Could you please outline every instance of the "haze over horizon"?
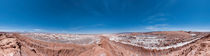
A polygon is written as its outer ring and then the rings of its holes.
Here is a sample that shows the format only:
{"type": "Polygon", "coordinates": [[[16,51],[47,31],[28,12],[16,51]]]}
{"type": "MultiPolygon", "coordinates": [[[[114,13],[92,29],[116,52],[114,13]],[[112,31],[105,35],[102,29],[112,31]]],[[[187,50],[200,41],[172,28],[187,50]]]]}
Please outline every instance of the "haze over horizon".
{"type": "Polygon", "coordinates": [[[68,33],[105,33],[128,32],[137,32],[158,31],[176,31],[180,30],[193,31],[210,31],[210,21],[210,7],[209,0],[1,0],[0,3],[0,31],[15,32],[45,32],[68,33]]]}

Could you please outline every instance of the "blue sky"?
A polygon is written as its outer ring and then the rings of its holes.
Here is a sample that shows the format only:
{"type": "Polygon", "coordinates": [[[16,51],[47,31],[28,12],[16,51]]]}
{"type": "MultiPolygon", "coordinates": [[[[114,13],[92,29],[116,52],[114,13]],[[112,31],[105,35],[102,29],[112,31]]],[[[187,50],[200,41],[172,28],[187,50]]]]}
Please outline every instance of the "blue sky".
{"type": "Polygon", "coordinates": [[[210,13],[209,0],[0,0],[0,31],[9,31],[32,32],[48,32],[71,33],[104,33],[127,32],[135,32],[156,31],[169,31],[182,30],[205,31],[209,31],[210,27],[210,13]]]}

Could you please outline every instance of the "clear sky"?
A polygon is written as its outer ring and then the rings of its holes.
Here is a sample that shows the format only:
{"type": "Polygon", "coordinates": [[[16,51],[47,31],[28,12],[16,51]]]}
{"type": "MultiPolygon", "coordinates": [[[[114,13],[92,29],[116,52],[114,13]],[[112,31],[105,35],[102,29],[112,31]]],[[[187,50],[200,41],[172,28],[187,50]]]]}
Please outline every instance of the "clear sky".
{"type": "Polygon", "coordinates": [[[32,32],[48,32],[71,33],[104,33],[127,32],[135,32],[156,31],[161,31],[182,30],[205,31],[209,31],[210,29],[210,5],[209,0],[0,0],[0,31],[9,31],[32,32]]]}

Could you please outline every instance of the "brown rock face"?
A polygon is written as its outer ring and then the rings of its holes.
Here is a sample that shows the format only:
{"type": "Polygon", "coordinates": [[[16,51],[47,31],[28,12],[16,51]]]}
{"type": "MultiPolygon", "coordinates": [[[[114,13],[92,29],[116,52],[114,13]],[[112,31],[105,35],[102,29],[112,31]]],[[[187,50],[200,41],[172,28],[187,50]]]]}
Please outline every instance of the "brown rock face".
{"type": "MultiPolygon", "coordinates": [[[[155,49],[146,49],[143,47],[136,46],[119,42],[109,40],[110,36],[99,36],[100,40],[100,41],[96,43],[86,44],[65,43],[59,42],[48,41],[38,40],[30,37],[26,37],[22,35],[14,33],[0,33],[0,56],[210,56],[210,35],[206,33],[206,35],[203,35],[199,33],[200,35],[198,36],[202,36],[204,37],[200,39],[185,45],[180,47],[175,48],[171,48],[159,50],[155,49]]],[[[162,34],[172,36],[176,36],[173,34],[179,34],[184,36],[188,38],[190,35],[185,32],[163,32],[157,33],[159,32],[154,32],[153,35],[156,34],[162,34]]],[[[59,39],[59,37],[56,37],[56,39],[59,39]]],[[[92,41],[87,41],[90,42],[92,41]]]]}

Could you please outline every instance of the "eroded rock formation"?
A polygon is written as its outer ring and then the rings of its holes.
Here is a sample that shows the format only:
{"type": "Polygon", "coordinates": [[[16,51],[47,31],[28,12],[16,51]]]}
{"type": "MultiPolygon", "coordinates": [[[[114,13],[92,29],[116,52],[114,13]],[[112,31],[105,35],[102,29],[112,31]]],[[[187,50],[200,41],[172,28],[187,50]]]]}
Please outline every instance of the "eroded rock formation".
{"type": "MultiPolygon", "coordinates": [[[[84,44],[66,43],[60,42],[54,41],[56,42],[51,41],[47,41],[31,38],[33,37],[27,37],[27,36],[15,33],[0,33],[0,56],[210,56],[210,36],[207,32],[203,35],[197,35],[203,37],[199,39],[182,46],[174,48],[162,49],[145,49],[144,46],[137,46],[130,44],[125,44],[120,41],[116,42],[116,41],[109,40],[111,36],[107,36],[101,35],[102,36],[97,36],[98,38],[96,39],[100,39],[97,43],[97,41],[90,44],[84,44]]],[[[173,34],[180,33],[178,32],[167,34],[169,32],[161,32],[159,33],[172,36],[176,36],[173,34]]],[[[154,34],[158,34],[156,31],[155,33],[151,33],[154,34]]],[[[189,35],[185,35],[188,37],[189,37],[189,35]]],[[[182,33],[184,32],[179,32],[182,33]]],[[[186,34],[188,33],[183,33],[186,34]]],[[[195,33],[198,34],[200,33],[195,33]]]]}

